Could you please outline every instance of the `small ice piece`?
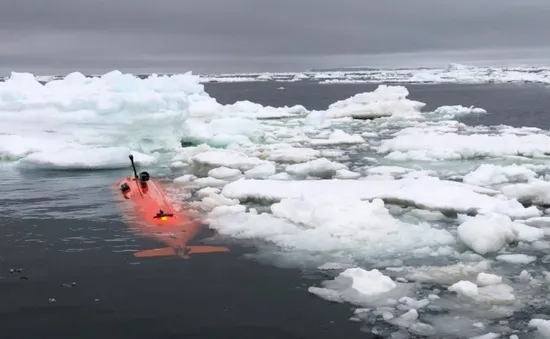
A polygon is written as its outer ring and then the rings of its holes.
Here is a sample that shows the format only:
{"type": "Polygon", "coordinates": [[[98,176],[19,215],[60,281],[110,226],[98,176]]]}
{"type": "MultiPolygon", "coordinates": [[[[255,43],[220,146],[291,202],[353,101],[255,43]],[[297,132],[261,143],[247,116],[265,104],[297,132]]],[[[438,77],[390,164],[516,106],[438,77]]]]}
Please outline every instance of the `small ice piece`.
{"type": "Polygon", "coordinates": [[[195,175],[189,174],[187,174],[176,178],[173,180],[174,184],[179,185],[187,185],[197,178],[195,175]]]}
{"type": "Polygon", "coordinates": [[[353,172],[346,169],[341,169],[337,170],[335,175],[334,178],[337,179],[344,179],[342,180],[351,179],[356,179],[360,177],[362,175],[359,173],[353,172]]]}
{"type": "Polygon", "coordinates": [[[482,335],[469,338],[471,339],[494,339],[499,338],[502,336],[499,334],[490,332],[491,333],[489,333],[482,335]]]}
{"type": "Polygon", "coordinates": [[[220,189],[219,188],[209,187],[205,187],[196,192],[196,195],[201,198],[209,196],[214,194],[218,194],[220,193],[220,189]]]}
{"type": "Polygon", "coordinates": [[[536,261],[536,257],[523,254],[502,254],[504,255],[500,255],[496,256],[497,261],[498,260],[516,264],[528,264],[533,262],[536,261]]]}
{"type": "Polygon", "coordinates": [[[203,178],[199,178],[192,181],[193,186],[204,187],[221,187],[225,186],[228,182],[226,181],[210,177],[207,177],[203,178]]]}
{"type": "Polygon", "coordinates": [[[237,178],[242,174],[240,170],[238,169],[229,168],[224,166],[220,167],[218,167],[210,170],[209,172],[208,170],[208,176],[217,179],[231,181],[237,178]]]}
{"type": "Polygon", "coordinates": [[[253,168],[249,170],[244,172],[245,177],[251,179],[264,179],[276,173],[276,168],[274,163],[266,163],[261,165],[260,165],[253,168]]]}
{"type": "Polygon", "coordinates": [[[476,284],[481,287],[483,286],[496,285],[502,283],[502,277],[492,274],[482,272],[478,274],[476,284]]]}
{"type": "Polygon", "coordinates": [[[408,327],[412,325],[418,318],[418,314],[417,310],[413,309],[410,309],[410,310],[398,317],[393,318],[388,321],[389,322],[394,325],[407,328],[408,327]]]}
{"type": "Polygon", "coordinates": [[[460,281],[452,285],[448,288],[449,291],[472,298],[474,298],[479,294],[478,291],[478,287],[473,283],[469,281],[463,280],[460,281]]]}
{"type": "Polygon", "coordinates": [[[191,159],[195,164],[216,167],[226,167],[234,169],[245,170],[245,171],[267,162],[256,157],[250,157],[245,154],[244,153],[232,150],[215,150],[213,151],[209,151],[196,154],[191,159]]]}
{"type": "Polygon", "coordinates": [[[286,181],[291,179],[291,177],[288,173],[284,172],[282,172],[269,176],[268,180],[273,180],[286,181]]]}
{"type": "Polygon", "coordinates": [[[516,240],[519,233],[514,229],[513,224],[510,218],[506,216],[497,214],[489,214],[487,215],[479,215],[464,222],[457,229],[458,235],[463,243],[481,255],[491,252],[495,252],[499,250],[507,244],[516,240]]]}
{"type": "Polygon", "coordinates": [[[325,158],[321,158],[304,163],[291,165],[287,166],[285,170],[290,174],[301,177],[305,177],[310,176],[322,178],[331,178],[335,175],[337,170],[346,169],[348,168],[345,165],[335,162],[329,160],[325,158]]]}
{"type": "Polygon", "coordinates": [[[352,279],[352,283],[351,287],[364,295],[373,295],[390,291],[391,290],[396,287],[396,283],[389,277],[382,274],[379,270],[375,269],[368,271],[357,267],[355,268],[349,268],[340,274],[340,276],[352,279]]]}
{"type": "Polygon", "coordinates": [[[520,281],[524,282],[528,282],[532,280],[533,278],[531,274],[525,270],[522,270],[519,276],[520,281]]]}
{"type": "Polygon", "coordinates": [[[535,327],[539,333],[545,337],[550,337],[550,320],[545,320],[536,318],[531,320],[528,324],[529,327],[535,327]]]}
{"type": "Polygon", "coordinates": [[[505,183],[527,181],[536,177],[536,173],[532,170],[524,166],[515,165],[505,166],[501,166],[490,164],[482,164],[474,171],[469,173],[463,178],[463,182],[474,185],[486,186],[490,186],[505,183]]]}
{"type": "Polygon", "coordinates": [[[361,144],[366,142],[361,136],[357,134],[351,135],[341,130],[335,130],[329,135],[328,139],[310,139],[310,143],[314,145],[326,145],[347,144],[361,144]]]}

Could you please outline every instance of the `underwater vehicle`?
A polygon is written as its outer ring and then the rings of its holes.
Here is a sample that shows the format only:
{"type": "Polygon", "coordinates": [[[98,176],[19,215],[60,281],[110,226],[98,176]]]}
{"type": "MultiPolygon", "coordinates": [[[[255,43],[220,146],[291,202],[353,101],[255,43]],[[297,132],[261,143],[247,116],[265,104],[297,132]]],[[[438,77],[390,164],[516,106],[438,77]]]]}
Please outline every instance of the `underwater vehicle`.
{"type": "Polygon", "coordinates": [[[136,222],[128,223],[133,228],[143,235],[160,241],[168,246],[156,249],[139,251],[134,253],[134,257],[178,256],[186,260],[193,254],[205,253],[228,252],[229,248],[221,246],[198,246],[188,245],[188,242],[195,238],[201,229],[201,224],[181,212],[176,211],[167,198],[160,184],[151,178],[148,172],[144,171],[138,175],[133,156],[129,155],[134,175],[126,177],[118,182],[118,190],[124,199],[121,204],[130,206],[121,206],[125,215],[136,222]],[[127,215],[132,212],[132,216],[127,215]]]}

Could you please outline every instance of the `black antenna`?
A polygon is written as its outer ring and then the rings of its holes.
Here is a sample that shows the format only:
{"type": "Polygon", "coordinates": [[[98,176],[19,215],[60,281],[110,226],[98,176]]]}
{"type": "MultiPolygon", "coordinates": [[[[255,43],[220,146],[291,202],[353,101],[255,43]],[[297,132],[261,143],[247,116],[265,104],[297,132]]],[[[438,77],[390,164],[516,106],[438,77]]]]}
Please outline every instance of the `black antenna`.
{"type": "Polygon", "coordinates": [[[138,179],[138,176],[136,168],[134,163],[134,159],[133,155],[129,155],[129,159],[130,159],[134,174],[136,179],[138,179]]]}

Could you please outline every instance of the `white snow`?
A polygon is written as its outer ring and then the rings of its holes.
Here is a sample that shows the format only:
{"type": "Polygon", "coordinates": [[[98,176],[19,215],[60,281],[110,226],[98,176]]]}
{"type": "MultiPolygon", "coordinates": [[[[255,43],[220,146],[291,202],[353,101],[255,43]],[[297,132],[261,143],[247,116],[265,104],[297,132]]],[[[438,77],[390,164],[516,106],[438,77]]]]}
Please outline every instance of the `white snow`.
{"type": "Polygon", "coordinates": [[[502,277],[492,274],[482,272],[478,274],[477,279],[477,285],[481,287],[485,286],[496,285],[502,283],[502,277]]]}
{"type": "MultiPolygon", "coordinates": [[[[386,180],[364,180],[354,181],[333,179],[332,180],[294,181],[283,182],[271,180],[239,180],[231,183],[224,187],[223,194],[229,197],[241,199],[272,200],[281,200],[285,198],[298,198],[308,196],[336,196],[342,199],[350,199],[355,198],[367,200],[378,198],[401,202],[424,208],[436,210],[450,210],[460,212],[476,211],[480,213],[498,212],[512,217],[539,216],[541,212],[534,208],[525,208],[515,200],[505,200],[488,195],[497,192],[478,187],[427,177],[416,179],[386,180]]],[[[310,167],[297,165],[296,172],[311,174],[310,167]]]]}
{"type": "Polygon", "coordinates": [[[495,258],[498,260],[504,261],[515,264],[528,264],[534,262],[536,259],[536,257],[527,255],[525,254],[501,254],[503,255],[499,255],[495,258]]]}
{"type": "Polygon", "coordinates": [[[310,139],[310,143],[314,145],[326,145],[349,144],[361,144],[366,142],[360,135],[357,134],[351,135],[341,130],[337,129],[331,133],[327,139],[310,139]]]}
{"type": "Polygon", "coordinates": [[[329,160],[325,158],[319,158],[321,159],[312,160],[308,162],[304,163],[290,165],[285,168],[285,171],[292,175],[299,177],[305,177],[309,176],[321,178],[332,178],[337,172],[339,170],[347,169],[345,165],[335,162],[329,160]]]}
{"type": "Polygon", "coordinates": [[[310,160],[313,160],[321,155],[320,151],[309,148],[283,147],[283,148],[276,149],[268,153],[268,160],[280,162],[306,162],[310,160]]]}
{"type": "Polygon", "coordinates": [[[208,176],[218,179],[224,180],[228,180],[239,178],[242,174],[242,173],[239,169],[235,169],[222,166],[220,167],[214,168],[209,171],[208,172],[208,176]]]}
{"type": "Polygon", "coordinates": [[[396,115],[417,115],[425,105],[425,103],[415,101],[407,99],[409,92],[404,86],[392,86],[380,85],[375,91],[371,92],[357,94],[347,99],[338,101],[330,105],[326,111],[314,111],[310,112],[308,117],[309,121],[322,121],[326,119],[349,117],[361,119],[367,119],[381,117],[386,117],[396,115]]]}
{"type": "Polygon", "coordinates": [[[485,109],[473,107],[474,106],[466,107],[459,105],[453,105],[451,106],[441,106],[436,109],[433,113],[439,115],[444,116],[448,118],[452,118],[459,115],[476,114],[483,114],[488,112],[485,109]]]}
{"type": "Polygon", "coordinates": [[[463,295],[467,297],[474,298],[479,295],[478,288],[475,284],[469,281],[462,280],[452,285],[448,288],[449,291],[459,293],[457,294],[463,295]]]}
{"type": "Polygon", "coordinates": [[[391,278],[383,274],[377,269],[367,271],[361,268],[348,268],[341,273],[333,280],[323,282],[324,287],[309,287],[309,292],[325,299],[338,302],[360,300],[364,303],[383,303],[383,297],[392,292],[398,290],[398,283],[394,282],[391,278]]]}
{"type": "Polygon", "coordinates": [[[384,140],[378,149],[378,153],[384,153],[388,159],[411,160],[451,160],[472,159],[482,157],[498,157],[518,155],[544,158],[546,153],[550,153],[550,136],[542,134],[533,134],[521,136],[513,134],[492,135],[480,134],[465,135],[454,133],[437,133],[425,130],[420,130],[400,134],[392,139],[384,140]]]}
{"type": "Polygon", "coordinates": [[[497,214],[489,214],[487,215],[479,215],[463,223],[458,227],[457,232],[462,242],[475,251],[482,255],[492,252],[496,252],[509,243],[517,240],[518,236],[518,232],[514,229],[514,225],[510,218],[506,216],[497,214]]]}
{"type": "Polygon", "coordinates": [[[534,318],[528,324],[529,327],[535,327],[540,334],[544,337],[546,338],[550,337],[550,320],[549,320],[534,318]]]}
{"type": "MultiPolygon", "coordinates": [[[[363,256],[381,257],[393,255],[417,248],[454,244],[456,239],[446,230],[436,229],[425,223],[416,225],[405,223],[397,220],[390,214],[382,201],[377,199],[372,202],[356,200],[344,200],[329,196],[285,199],[271,206],[271,213],[243,212],[225,214],[215,211],[204,220],[220,233],[243,239],[255,239],[269,241],[283,248],[305,251],[322,251],[329,257],[332,251],[344,251],[354,255],[361,252],[363,256]]],[[[231,198],[222,192],[225,197],[231,198]]]]}
{"type": "Polygon", "coordinates": [[[491,186],[505,183],[527,181],[536,177],[536,173],[532,170],[524,166],[520,166],[515,164],[508,166],[499,166],[492,164],[481,164],[476,170],[471,172],[464,176],[463,182],[474,185],[487,186],[491,186]]]}
{"type": "Polygon", "coordinates": [[[244,172],[244,174],[246,178],[257,179],[265,179],[273,175],[275,175],[276,171],[276,168],[274,163],[266,163],[261,165],[260,165],[253,168],[244,172]]]}
{"type": "Polygon", "coordinates": [[[156,157],[133,151],[124,147],[104,147],[106,148],[70,149],[61,149],[55,152],[35,152],[19,160],[18,165],[27,168],[54,169],[87,169],[91,170],[106,169],[131,168],[131,164],[128,158],[130,154],[134,156],[134,162],[138,165],[148,166],[156,162],[156,157]]]}
{"type": "Polygon", "coordinates": [[[200,165],[214,167],[224,167],[241,170],[248,170],[260,165],[266,164],[266,161],[254,157],[250,157],[240,152],[231,150],[227,150],[216,150],[199,153],[193,156],[191,159],[195,164],[200,165]]]}

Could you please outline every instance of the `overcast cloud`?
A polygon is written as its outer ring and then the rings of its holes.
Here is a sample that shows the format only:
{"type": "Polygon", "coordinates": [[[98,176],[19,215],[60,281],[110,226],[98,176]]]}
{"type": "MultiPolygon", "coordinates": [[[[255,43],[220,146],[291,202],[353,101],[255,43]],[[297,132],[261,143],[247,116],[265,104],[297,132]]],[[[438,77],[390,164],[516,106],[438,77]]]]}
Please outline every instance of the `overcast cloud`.
{"type": "Polygon", "coordinates": [[[542,61],[550,55],[550,0],[275,0],[94,0],[2,0],[0,6],[0,73],[5,74],[12,70],[51,74],[67,73],[74,70],[96,73],[116,69],[135,72],[180,72],[191,70],[198,72],[288,71],[304,70],[315,67],[366,66],[428,66],[447,62],[498,63],[542,61]]]}

